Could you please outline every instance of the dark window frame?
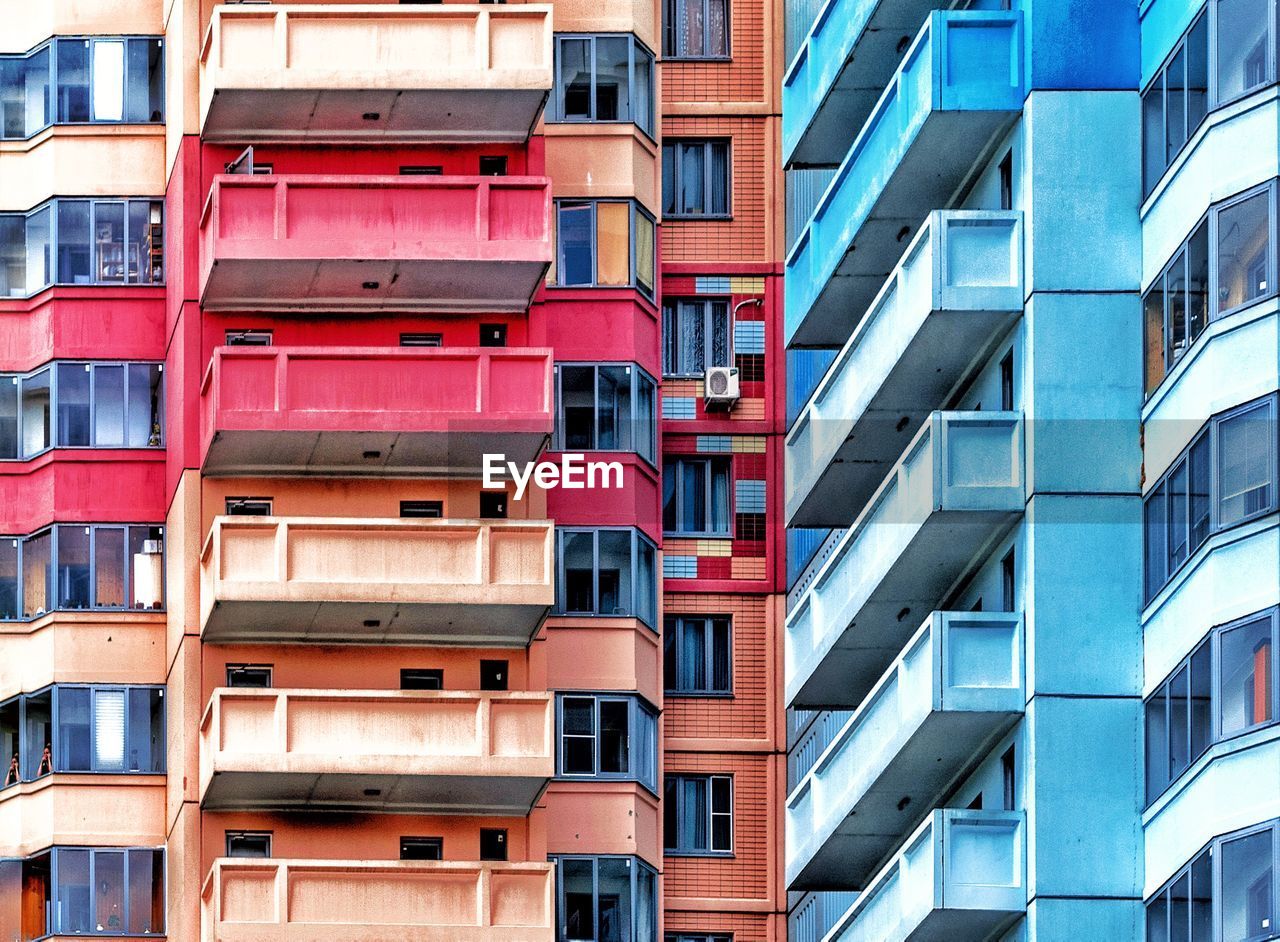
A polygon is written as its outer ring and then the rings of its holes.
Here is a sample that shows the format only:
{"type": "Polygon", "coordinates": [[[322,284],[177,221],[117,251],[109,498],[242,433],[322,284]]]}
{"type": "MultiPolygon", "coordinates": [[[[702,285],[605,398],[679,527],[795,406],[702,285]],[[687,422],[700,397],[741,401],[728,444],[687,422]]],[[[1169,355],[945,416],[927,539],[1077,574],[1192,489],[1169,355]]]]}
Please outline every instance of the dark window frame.
{"type": "Polygon", "coordinates": [[[730,299],[726,297],[703,297],[663,297],[662,314],[662,372],[664,377],[702,378],[708,369],[719,367],[732,367],[734,362],[733,326],[730,299]],[[678,339],[681,334],[680,326],[685,308],[694,308],[703,321],[702,368],[681,368],[691,366],[679,362],[681,349],[678,339]],[[723,362],[717,362],[715,355],[715,335],[718,324],[723,324],[724,342],[723,362]]]}
{"type": "Polygon", "coordinates": [[[554,200],[556,254],[553,270],[548,277],[548,288],[597,288],[637,290],[650,299],[655,296],[657,255],[657,221],[637,200],[620,198],[615,199],[562,198],[554,200]],[[627,284],[601,283],[599,276],[599,259],[597,207],[602,204],[627,204],[629,208],[629,280],[627,284]],[[579,209],[589,206],[590,256],[591,280],[582,282],[564,282],[565,252],[560,214],[565,207],[579,209]],[[655,271],[646,272],[641,271],[638,247],[641,234],[640,229],[647,224],[651,247],[651,261],[655,271]]]}
{"type": "Polygon", "coordinates": [[[672,773],[664,776],[664,812],[667,818],[676,821],[673,828],[669,819],[664,829],[664,856],[721,857],[732,857],[735,853],[734,829],[735,819],[735,799],[734,776],[730,774],[712,773],[672,773]],[[706,847],[689,846],[688,835],[681,833],[680,822],[682,818],[681,797],[683,783],[692,780],[704,781],[706,798],[705,821],[706,847]],[[716,846],[716,818],[728,818],[728,846],[716,846]],[[727,785],[728,810],[717,810],[716,802],[717,784],[727,785]]]}
{"type": "Polygon", "coordinates": [[[665,615],[663,635],[664,655],[664,695],[671,697],[694,698],[732,698],[734,694],[734,629],[732,616],[707,614],[665,615]],[[685,650],[684,638],[687,622],[703,621],[703,656],[706,685],[702,687],[679,687],[681,653],[685,650]],[[722,636],[725,643],[726,685],[722,688],[714,686],[718,642],[722,636]]]}
{"type": "Polygon", "coordinates": [[[635,618],[652,630],[657,631],[658,600],[657,545],[637,527],[557,527],[556,532],[556,602],[553,610],[556,614],[571,617],[602,617],[635,618]],[[603,532],[627,532],[631,537],[629,556],[631,583],[631,598],[626,600],[619,598],[619,610],[611,612],[600,612],[600,544],[599,535],[603,532]],[[592,610],[567,610],[567,591],[563,544],[566,534],[593,534],[593,599],[592,610]],[[652,595],[644,600],[646,604],[642,606],[640,578],[641,574],[640,555],[642,549],[647,549],[653,564],[652,581],[652,595]]]}
{"type": "Polygon", "coordinates": [[[554,123],[632,124],[651,140],[655,140],[655,108],[654,91],[656,86],[657,58],[633,33],[564,33],[556,32],[555,37],[554,64],[554,85],[548,107],[547,122],[554,123]],[[600,39],[619,39],[628,41],[627,98],[627,116],[610,119],[596,117],[598,94],[597,44],[600,39]],[[588,92],[589,104],[589,116],[567,116],[564,99],[566,90],[562,85],[561,59],[564,42],[587,42],[591,61],[591,78],[588,92]],[[644,97],[648,105],[646,114],[637,115],[637,62],[647,58],[649,66],[648,87],[644,97]]]}
{"type": "Polygon", "coordinates": [[[711,4],[717,0],[665,0],[662,12],[663,42],[663,57],[665,61],[699,61],[722,62],[731,61],[733,45],[732,36],[732,0],[719,0],[724,5],[724,48],[722,52],[711,49],[708,25],[711,21],[711,4]],[[696,3],[702,6],[703,42],[702,51],[692,51],[683,47],[680,28],[687,17],[689,3],[696,3]]]}
{"type": "Polygon", "coordinates": [[[556,411],[552,445],[552,450],[564,452],[584,452],[594,454],[635,454],[657,470],[657,436],[660,419],[659,382],[642,367],[633,362],[593,362],[559,361],[554,364],[553,373],[556,411]],[[602,368],[627,369],[630,380],[629,392],[630,414],[627,420],[632,440],[630,448],[601,449],[597,447],[587,448],[570,448],[566,442],[565,397],[563,391],[563,368],[584,368],[593,370],[594,381],[592,387],[593,400],[592,411],[593,437],[598,437],[600,410],[600,372],[602,368]],[[645,389],[652,412],[646,418],[642,413],[642,393],[645,389]],[[642,443],[638,439],[647,426],[648,439],[642,443]]]}
{"type": "Polygon", "coordinates": [[[663,151],[662,198],[664,219],[683,220],[705,220],[724,221],[733,219],[734,202],[733,197],[733,138],[719,137],[679,138],[664,139],[662,146],[663,151]],[[723,148],[725,174],[723,185],[725,204],[723,210],[711,208],[699,212],[680,207],[682,156],[685,150],[700,147],[703,151],[703,186],[704,199],[708,204],[716,183],[713,174],[712,154],[716,149],[723,148]]]}
{"type": "Polygon", "coordinates": [[[658,711],[637,694],[576,692],[556,693],[556,779],[568,781],[625,781],[636,782],[657,796],[657,769],[658,711]],[[627,730],[626,737],[627,769],[621,772],[601,771],[601,703],[626,704],[627,714],[627,730]],[[592,730],[590,734],[566,733],[563,710],[567,700],[588,700],[592,702],[592,730]],[[592,738],[592,772],[565,772],[566,756],[566,740],[571,738],[592,738]],[[640,750],[652,748],[652,754],[646,757],[640,750]]]}
{"type": "Polygon", "coordinates": [[[734,478],[732,457],[723,455],[705,455],[701,456],[664,456],[662,471],[664,496],[663,511],[663,535],[679,538],[732,538],[735,518],[734,478]],[[704,466],[703,479],[705,518],[710,527],[703,529],[690,528],[684,517],[685,465],[700,465],[704,466]],[[716,527],[713,511],[715,480],[722,473],[726,482],[725,505],[723,527],[716,527]],[[665,492],[669,484],[672,489],[669,495],[665,492]],[[668,515],[668,506],[673,509],[668,515]]]}
{"type": "Polygon", "coordinates": [[[655,942],[658,924],[658,871],[637,856],[613,854],[560,854],[547,856],[556,869],[556,921],[560,931],[559,938],[571,942],[605,942],[609,937],[601,935],[598,924],[590,936],[569,935],[564,874],[564,864],[571,861],[588,862],[592,865],[592,897],[591,904],[593,915],[600,911],[600,861],[626,861],[629,872],[629,904],[618,909],[631,914],[631,925],[623,929],[625,938],[633,939],[637,942],[655,942]],[[639,912],[640,892],[640,879],[642,873],[648,876],[651,908],[646,917],[639,912]],[[646,937],[639,930],[646,924],[655,935],[646,937]]]}

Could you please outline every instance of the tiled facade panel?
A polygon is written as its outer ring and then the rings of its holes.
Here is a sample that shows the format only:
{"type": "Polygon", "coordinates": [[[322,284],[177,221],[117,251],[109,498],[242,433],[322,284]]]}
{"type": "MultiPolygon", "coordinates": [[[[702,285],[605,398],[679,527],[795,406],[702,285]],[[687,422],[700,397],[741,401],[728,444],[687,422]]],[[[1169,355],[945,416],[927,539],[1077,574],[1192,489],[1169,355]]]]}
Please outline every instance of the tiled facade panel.
{"type": "Polygon", "coordinates": [[[775,630],[768,616],[767,597],[733,594],[667,593],[664,598],[664,613],[667,617],[698,614],[727,615],[731,618],[732,656],[732,698],[666,695],[662,728],[669,744],[674,739],[713,737],[727,739],[760,740],[769,734],[768,716],[772,708],[774,675],[770,668],[776,643],[775,630]]]}
{"type": "Polygon", "coordinates": [[[750,913],[710,913],[667,910],[665,929],[666,933],[729,933],[735,942],[785,942],[787,937],[785,922],[781,916],[750,913]]]}
{"type": "Polygon", "coordinates": [[[695,102],[752,102],[765,100],[772,93],[766,84],[769,80],[766,58],[768,47],[760,41],[764,34],[768,0],[729,0],[729,18],[731,22],[730,45],[731,62],[666,60],[663,65],[663,104],[695,102]]]}

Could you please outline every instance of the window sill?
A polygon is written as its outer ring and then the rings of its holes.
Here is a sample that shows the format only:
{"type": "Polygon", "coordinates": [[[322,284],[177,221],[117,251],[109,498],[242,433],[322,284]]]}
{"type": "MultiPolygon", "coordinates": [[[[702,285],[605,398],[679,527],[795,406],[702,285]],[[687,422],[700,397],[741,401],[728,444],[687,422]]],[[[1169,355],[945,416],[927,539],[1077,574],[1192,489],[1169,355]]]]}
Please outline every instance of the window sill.
{"type": "Polygon", "coordinates": [[[660,61],[664,63],[730,63],[735,60],[731,53],[724,55],[664,55],[660,61]]]}
{"type": "Polygon", "coordinates": [[[669,857],[692,858],[729,859],[734,859],[737,855],[732,851],[700,851],[680,850],[664,848],[664,856],[669,857]]]}
{"type": "Polygon", "coordinates": [[[700,214],[672,213],[664,212],[663,217],[664,221],[687,221],[702,222],[706,221],[723,222],[729,222],[734,220],[733,214],[700,214]]]}
{"type": "Polygon", "coordinates": [[[726,700],[735,700],[735,693],[731,691],[727,692],[711,691],[683,691],[666,689],[663,696],[668,699],[726,700]]]}

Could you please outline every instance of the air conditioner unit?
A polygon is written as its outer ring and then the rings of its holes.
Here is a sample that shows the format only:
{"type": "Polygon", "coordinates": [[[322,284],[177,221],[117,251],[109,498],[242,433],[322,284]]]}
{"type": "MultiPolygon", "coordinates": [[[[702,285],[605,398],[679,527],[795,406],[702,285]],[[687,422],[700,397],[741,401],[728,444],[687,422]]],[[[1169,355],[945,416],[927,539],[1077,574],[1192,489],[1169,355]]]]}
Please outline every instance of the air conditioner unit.
{"type": "Polygon", "coordinates": [[[708,411],[719,409],[729,410],[740,399],[740,387],[739,370],[734,367],[711,367],[706,372],[704,381],[705,389],[705,406],[708,411]]]}

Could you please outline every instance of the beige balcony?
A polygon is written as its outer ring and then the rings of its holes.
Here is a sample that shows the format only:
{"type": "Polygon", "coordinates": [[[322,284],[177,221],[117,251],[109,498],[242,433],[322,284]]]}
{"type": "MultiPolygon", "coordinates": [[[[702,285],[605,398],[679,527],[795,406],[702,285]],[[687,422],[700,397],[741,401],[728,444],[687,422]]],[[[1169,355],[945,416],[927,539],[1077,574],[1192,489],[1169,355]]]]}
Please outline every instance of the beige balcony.
{"type": "Polygon", "coordinates": [[[379,942],[393,938],[401,942],[549,942],[553,939],[552,866],[548,863],[303,860],[259,860],[223,858],[215,861],[202,890],[202,940],[210,942],[379,942]]]}
{"type": "Polygon", "coordinates": [[[237,642],[392,643],[514,646],[528,643],[553,603],[552,560],[553,525],[548,521],[322,518],[216,517],[201,553],[201,625],[203,640],[221,643],[237,642]]]}
{"type": "Polygon", "coordinates": [[[553,56],[551,6],[530,4],[506,7],[464,4],[396,6],[344,5],[216,6],[200,54],[201,134],[206,141],[414,142],[523,141],[529,137],[552,86],[553,56]]]}
{"type": "Polygon", "coordinates": [[[287,810],[526,815],[554,773],[552,700],[549,694],[528,692],[259,690],[219,688],[213,693],[200,725],[200,791],[202,807],[213,810],[287,810]]]}

